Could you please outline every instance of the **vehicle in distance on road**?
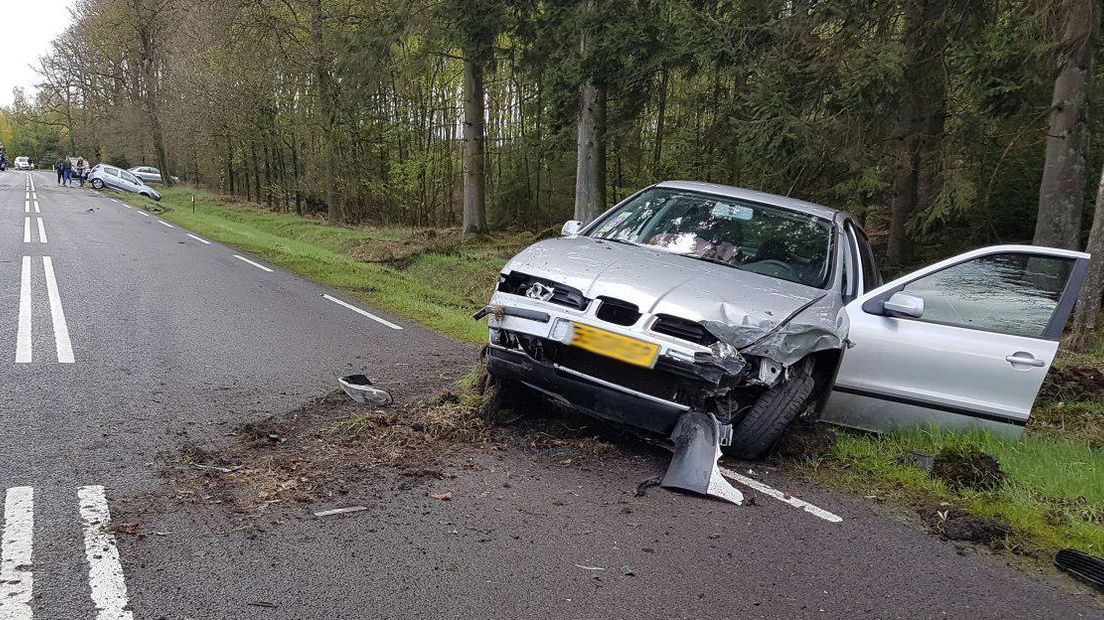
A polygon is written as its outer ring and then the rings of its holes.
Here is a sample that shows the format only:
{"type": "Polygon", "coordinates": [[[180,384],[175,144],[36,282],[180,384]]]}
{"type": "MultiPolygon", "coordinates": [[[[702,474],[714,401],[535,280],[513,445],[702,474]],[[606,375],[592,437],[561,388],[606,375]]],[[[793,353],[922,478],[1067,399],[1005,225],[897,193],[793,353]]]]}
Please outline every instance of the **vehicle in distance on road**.
{"type": "MultiPolygon", "coordinates": [[[[129,172],[141,179],[147,184],[154,183],[163,183],[163,178],[159,169],[147,166],[139,166],[128,169],[129,172]]],[[[173,183],[178,183],[180,178],[172,176],[173,183]]]]}
{"type": "Polygon", "coordinates": [[[795,419],[805,416],[872,431],[928,424],[958,427],[977,425],[1015,435],[1022,432],[1086,273],[1088,254],[1034,246],[996,246],[971,251],[885,283],[881,280],[867,236],[846,213],[800,200],[721,185],[690,182],[665,182],[640,191],[586,225],[573,220],[564,225],[561,238],[541,241],[522,251],[504,267],[489,305],[477,315],[489,318],[488,369],[498,379],[523,385],[601,418],[669,435],[684,412],[706,412],[716,418],[721,443],[734,455],[754,459],[766,453],[795,419]]]}
{"type": "Polygon", "coordinates": [[[159,192],[147,185],[140,179],[126,170],[104,164],[98,164],[93,166],[88,175],[88,179],[94,189],[108,188],[130,193],[138,194],[154,200],[160,200],[161,196],[159,192]]]}
{"type": "Polygon", "coordinates": [[[32,166],[28,156],[17,156],[14,161],[14,169],[23,171],[28,170],[32,170],[32,166]]]}

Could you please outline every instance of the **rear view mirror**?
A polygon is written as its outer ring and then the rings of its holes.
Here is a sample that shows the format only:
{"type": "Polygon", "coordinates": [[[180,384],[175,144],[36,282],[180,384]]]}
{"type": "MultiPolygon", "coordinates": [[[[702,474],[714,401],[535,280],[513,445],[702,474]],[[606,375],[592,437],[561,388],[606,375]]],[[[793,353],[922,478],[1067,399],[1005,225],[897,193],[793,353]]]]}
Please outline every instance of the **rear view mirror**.
{"type": "Polygon", "coordinates": [[[924,309],[924,300],[918,296],[908,293],[899,291],[895,293],[887,300],[883,304],[883,308],[886,314],[890,316],[900,316],[912,318],[919,318],[923,315],[924,309]]]}
{"type": "Polygon", "coordinates": [[[561,230],[561,236],[569,237],[570,236],[577,236],[583,227],[583,222],[576,220],[568,220],[563,226],[561,230]]]}

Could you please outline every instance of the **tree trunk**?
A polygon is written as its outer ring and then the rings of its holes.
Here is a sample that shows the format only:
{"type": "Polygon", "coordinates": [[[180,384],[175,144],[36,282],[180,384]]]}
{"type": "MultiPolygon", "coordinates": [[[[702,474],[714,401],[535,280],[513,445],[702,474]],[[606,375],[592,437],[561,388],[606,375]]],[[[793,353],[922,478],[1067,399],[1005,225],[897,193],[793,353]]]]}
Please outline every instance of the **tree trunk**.
{"type": "Polygon", "coordinates": [[[669,76],[669,69],[665,66],[662,70],[657,103],[657,114],[655,138],[652,161],[652,174],[654,180],[660,180],[661,174],[662,153],[666,108],[667,95],[669,76]]]}
{"type": "MultiPolygon", "coordinates": [[[[595,218],[606,208],[606,160],[605,137],[606,106],[605,89],[589,77],[580,85],[577,115],[577,168],[574,216],[577,221],[589,222],[595,218]]],[[[591,33],[585,28],[580,39],[580,53],[584,63],[592,52],[591,33]]],[[[597,0],[586,0],[585,11],[592,15],[597,11],[597,0]]]]}
{"type": "Polygon", "coordinates": [[[947,0],[916,0],[907,4],[904,24],[906,56],[898,107],[893,133],[895,165],[890,201],[890,228],[887,240],[887,264],[892,268],[908,265],[913,259],[914,244],[906,229],[909,221],[914,214],[931,206],[939,191],[939,147],[943,140],[946,104],[946,88],[943,67],[943,55],[947,42],[947,29],[944,24],[947,0]]]}
{"type": "Polygon", "coordinates": [[[1071,343],[1075,348],[1084,349],[1088,344],[1088,335],[1094,328],[1100,312],[1102,299],[1104,292],[1104,169],[1102,171],[1096,199],[1094,217],[1086,249],[1091,255],[1088,272],[1076,308],[1073,325],[1071,343]]]}
{"type": "Polygon", "coordinates": [[[466,58],[464,62],[463,84],[464,110],[465,117],[463,127],[464,152],[463,173],[464,182],[463,195],[463,233],[482,233],[488,230],[485,202],[484,168],[485,164],[484,131],[484,102],[483,67],[481,62],[474,58],[466,58]]]}
{"type": "Polygon", "coordinates": [[[1064,29],[1058,48],[1058,75],[1055,81],[1049,118],[1044,169],[1040,188],[1038,214],[1033,242],[1037,245],[1050,246],[1077,250],[1080,246],[1080,234],[1085,185],[1086,154],[1088,137],[1086,104],[1093,65],[1093,39],[1100,9],[1094,9],[1095,0],[1066,0],[1062,3],[1064,14],[1064,29]]]}

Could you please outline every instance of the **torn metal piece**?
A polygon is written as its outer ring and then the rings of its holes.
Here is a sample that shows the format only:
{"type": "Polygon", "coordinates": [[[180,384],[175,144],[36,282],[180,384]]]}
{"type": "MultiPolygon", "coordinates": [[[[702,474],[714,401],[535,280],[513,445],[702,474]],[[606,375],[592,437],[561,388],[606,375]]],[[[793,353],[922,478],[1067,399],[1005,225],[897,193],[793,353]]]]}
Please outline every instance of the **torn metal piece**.
{"type": "Polygon", "coordinates": [[[661,484],[664,488],[677,488],[714,497],[738,505],[743,504],[743,494],[732,486],[722,475],[717,463],[721,455],[721,444],[724,433],[718,420],[710,414],[692,410],[682,414],[670,437],[675,446],[675,453],[661,484]]]}
{"type": "Polygon", "coordinates": [[[355,374],[341,377],[338,382],[347,395],[356,402],[373,407],[385,407],[393,404],[393,399],[390,393],[386,390],[373,386],[372,382],[363,374],[355,374]]]}

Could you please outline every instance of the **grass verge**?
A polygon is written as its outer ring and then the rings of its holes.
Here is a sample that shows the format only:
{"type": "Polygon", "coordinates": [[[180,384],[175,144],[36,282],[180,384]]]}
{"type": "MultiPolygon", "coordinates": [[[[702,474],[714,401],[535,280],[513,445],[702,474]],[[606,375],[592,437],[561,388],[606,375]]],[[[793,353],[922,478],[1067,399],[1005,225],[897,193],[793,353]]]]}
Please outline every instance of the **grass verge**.
{"type": "MultiPolygon", "coordinates": [[[[1024,435],[1016,441],[986,433],[963,433],[926,428],[875,436],[839,431],[836,443],[827,454],[802,461],[798,468],[812,480],[844,488],[851,492],[903,504],[922,512],[935,506],[940,517],[956,510],[1007,524],[1011,533],[995,541],[997,547],[1047,562],[1058,549],[1070,547],[1104,557],[1104,384],[1073,394],[1068,398],[1055,398],[1056,385],[1065,378],[1104,368],[1104,350],[1086,354],[1062,355],[1050,376],[1024,435]],[[960,453],[979,450],[994,457],[1007,477],[1002,484],[989,492],[952,487],[918,463],[917,455],[936,456],[943,452],[960,453]]],[[[940,532],[940,526],[928,519],[928,525],[940,532]]],[[[1066,381],[1062,390],[1069,394],[1070,381],[1066,381]]]]}
{"type": "Polygon", "coordinates": [[[267,262],[324,285],[342,290],[345,294],[461,340],[480,342],[486,338],[485,326],[471,319],[471,314],[488,300],[498,271],[508,258],[536,238],[532,233],[504,233],[474,237],[464,236],[456,229],[418,229],[399,227],[337,226],[320,219],[275,212],[193,188],[164,189],[162,201],[156,203],[131,194],[122,198],[211,240],[245,251],[267,262]]]}

